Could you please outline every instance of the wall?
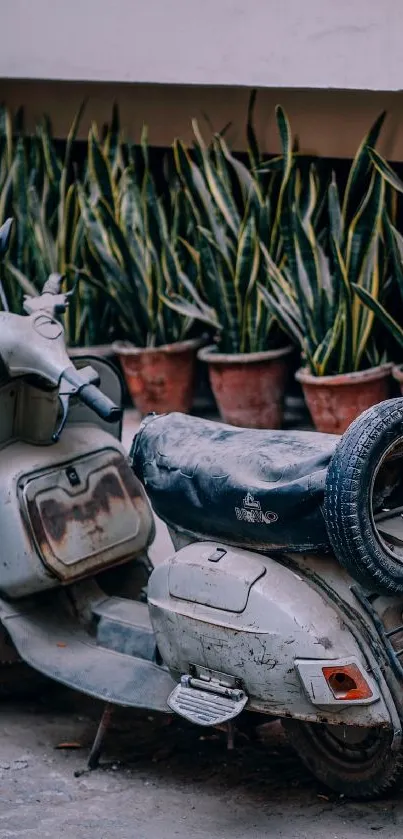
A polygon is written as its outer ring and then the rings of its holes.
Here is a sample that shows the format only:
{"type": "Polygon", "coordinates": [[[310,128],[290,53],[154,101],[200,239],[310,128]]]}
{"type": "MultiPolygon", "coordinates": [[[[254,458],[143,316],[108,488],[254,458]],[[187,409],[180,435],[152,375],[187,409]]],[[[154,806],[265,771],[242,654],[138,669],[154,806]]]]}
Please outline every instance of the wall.
{"type": "MultiPolygon", "coordinates": [[[[80,137],[85,137],[92,119],[101,124],[109,119],[113,101],[118,102],[124,129],[132,139],[139,139],[142,123],[148,124],[150,141],[155,146],[169,146],[176,135],[187,141],[192,141],[191,119],[196,116],[207,137],[208,128],[204,115],[208,116],[215,130],[221,130],[228,122],[232,123],[228,136],[231,145],[238,150],[246,148],[245,127],[249,90],[240,88],[204,87],[116,84],[90,84],[86,83],[6,81],[0,82],[0,101],[5,101],[14,111],[22,104],[25,108],[27,128],[32,130],[44,112],[49,113],[52,119],[55,136],[65,137],[75,113],[83,99],[89,98],[81,127],[80,137]]],[[[294,134],[298,134],[302,150],[334,157],[351,157],[376,116],[384,109],[388,109],[388,118],[378,147],[390,160],[403,160],[403,93],[382,93],[339,91],[276,90],[259,90],[256,109],[256,128],[262,151],[274,154],[279,148],[274,113],[274,106],[280,102],[287,110],[294,134]]]]}
{"type": "Polygon", "coordinates": [[[320,88],[378,90],[398,90],[403,88],[403,68],[401,38],[401,0],[275,0],[127,0],[3,0],[1,13],[0,77],[177,84],[255,86],[279,88],[320,88]]]}

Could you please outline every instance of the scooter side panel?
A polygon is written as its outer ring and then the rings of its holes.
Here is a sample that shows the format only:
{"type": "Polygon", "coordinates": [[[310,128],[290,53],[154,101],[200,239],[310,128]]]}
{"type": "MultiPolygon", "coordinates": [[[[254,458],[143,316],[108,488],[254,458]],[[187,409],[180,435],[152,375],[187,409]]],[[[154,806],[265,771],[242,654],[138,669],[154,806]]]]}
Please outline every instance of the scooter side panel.
{"type": "Polygon", "coordinates": [[[71,688],[103,701],[126,707],[168,712],[167,699],[176,685],[167,670],[151,661],[102,646],[97,635],[90,632],[78,622],[76,616],[69,614],[62,597],[56,593],[49,601],[18,604],[14,605],[0,600],[0,619],[10,636],[21,658],[32,667],[52,679],[71,688]]]}
{"type": "Polygon", "coordinates": [[[132,480],[136,482],[133,504],[116,481],[112,485],[109,479],[116,478],[107,467],[112,453],[123,466],[127,461],[123,447],[117,440],[97,427],[75,425],[65,429],[59,442],[51,446],[36,446],[22,442],[13,442],[0,451],[0,591],[10,598],[17,598],[70,582],[100,571],[114,563],[129,560],[146,547],[152,539],[154,526],[151,511],[143,489],[126,466],[132,480]],[[91,474],[80,475],[80,464],[91,455],[97,456],[99,469],[94,469],[91,474]],[[123,540],[118,516],[120,507],[124,510],[128,538],[123,540]],[[116,509],[111,504],[114,486],[117,486],[116,509]],[[82,485],[75,485],[78,478],[82,485]]]}
{"type": "MultiPolygon", "coordinates": [[[[300,676],[295,662],[303,660],[337,662],[341,660],[354,660],[367,672],[367,663],[360,648],[335,607],[310,586],[303,577],[268,557],[212,543],[198,543],[184,548],[163,565],[155,569],[149,582],[149,603],[151,619],[156,635],[158,647],[164,660],[177,678],[190,672],[192,665],[203,667],[233,676],[241,682],[249,696],[249,708],[271,714],[296,717],[307,720],[368,726],[390,724],[390,715],[371,673],[366,674],[373,687],[373,700],[367,705],[344,705],[331,698],[325,699],[322,706],[314,705],[300,676]],[[265,573],[250,586],[246,607],[239,613],[206,605],[205,584],[202,604],[194,601],[193,594],[175,598],[171,592],[170,575],[174,566],[176,578],[182,566],[188,572],[189,563],[197,564],[197,555],[206,575],[209,563],[204,557],[215,548],[226,548],[245,563],[252,558],[264,564],[265,573]]],[[[217,582],[216,563],[210,563],[212,591],[217,582]]],[[[228,588],[229,610],[234,604],[231,585],[228,588]]],[[[225,588],[222,569],[219,585],[225,588]]]]}

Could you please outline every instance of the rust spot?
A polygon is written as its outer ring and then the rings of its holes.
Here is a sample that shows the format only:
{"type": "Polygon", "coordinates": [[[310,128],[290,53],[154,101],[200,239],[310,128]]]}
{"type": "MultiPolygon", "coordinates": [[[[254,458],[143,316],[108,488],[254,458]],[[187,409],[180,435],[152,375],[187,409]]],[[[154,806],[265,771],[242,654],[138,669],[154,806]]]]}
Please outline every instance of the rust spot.
{"type": "Polygon", "coordinates": [[[332,643],[329,638],[325,636],[317,639],[317,643],[323,646],[325,650],[329,650],[332,649],[332,643]]]}
{"type": "MultiPolygon", "coordinates": [[[[146,512],[147,503],[141,486],[135,477],[127,461],[118,454],[106,464],[94,486],[89,492],[88,478],[82,488],[82,493],[69,491],[66,486],[63,499],[48,497],[42,500],[39,496],[27,500],[28,521],[26,523],[29,538],[35,537],[36,544],[45,562],[49,561],[53,572],[60,576],[53,564],[54,549],[56,545],[63,551],[70,534],[69,524],[76,523],[90,541],[95,552],[102,550],[101,543],[107,534],[99,515],[112,519],[116,511],[116,504],[133,505],[141,520],[146,512]]],[[[60,465],[60,475],[64,474],[68,464],[60,465]]],[[[79,469],[80,460],[70,463],[79,469]]]]}
{"type": "Polygon", "coordinates": [[[100,512],[111,514],[114,499],[124,500],[125,496],[120,482],[114,473],[109,472],[103,475],[95,487],[89,499],[84,502],[79,495],[75,497],[71,504],[67,503],[59,503],[54,499],[45,500],[40,506],[40,514],[44,527],[51,539],[57,542],[61,542],[66,534],[68,522],[72,521],[82,524],[94,522],[100,512]]]}

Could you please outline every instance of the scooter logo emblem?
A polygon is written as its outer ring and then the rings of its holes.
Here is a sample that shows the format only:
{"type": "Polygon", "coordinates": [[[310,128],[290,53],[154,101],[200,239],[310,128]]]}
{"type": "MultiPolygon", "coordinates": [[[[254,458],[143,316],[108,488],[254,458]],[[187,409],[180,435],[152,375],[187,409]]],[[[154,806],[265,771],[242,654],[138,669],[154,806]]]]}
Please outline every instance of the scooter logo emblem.
{"type": "Polygon", "coordinates": [[[278,518],[277,514],[271,511],[263,512],[260,503],[249,491],[244,498],[242,507],[235,507],[236,518],[240,521],[244,521],[250,523],[261,523],[270,524],[275,522],[278,518]]]}

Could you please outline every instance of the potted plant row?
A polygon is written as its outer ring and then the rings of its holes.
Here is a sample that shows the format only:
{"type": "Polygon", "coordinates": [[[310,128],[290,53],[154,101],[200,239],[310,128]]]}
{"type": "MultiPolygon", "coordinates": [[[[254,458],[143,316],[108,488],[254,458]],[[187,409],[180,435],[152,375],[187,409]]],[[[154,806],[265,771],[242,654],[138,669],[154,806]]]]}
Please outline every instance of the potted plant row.
{"type": "MultiPolygon", "coordinates": [[[[35,134],[28,138],[22,134],[21,117],[13,124],[8,110],[3,106],[0,111],[0,218],[15,217],[11,246],[2,277],[1,307],[17,312],[22,311],[23,294],[37,295],[50,273],[60,273],[66,277],[66,284],[71,287],[82,264],[83,228],[77,193],[77,174],[73,161],[73,149],[83,111],[82,106],[73,120],[63,154],[59,155],[53,140],[49,120],[45,117],[37,127],[35,134]]],[[[104,298],[89,285],[81,283],[71,301],[65,318],[66,338],[71,355],[79,354],[90,346],[92,355],[111,357],[111,350],[109,338],[113,331],[109,310],[105,309],[104,298]]],[[[116,132],[116,113],[105,139],[106,146],[116,132]]],[[[80,178],[84,183],[87,179],[87,161],[80,178]]]]}
{"type": "Polygon", "coordinates": [[[276,428],[281,425],[284,390],[287,378],[287,340],[300,348],[303,364],[297,375],[317,430],[341,434],[358,414],[389,395],[391,365],[378,347],[375,318],[364,295],[380,299],[389,264],[382,226],[386,204],[385,180],[372,164],[369,150],[376,143],[385,115],[380,116],[363,141],[352,164],[342,203],[335,177],[324,191],[314,163],[305,175],[298,165],[288,121],[282,109],[277,107],[277,120],[283,155],[268,166],[255,159],[253,175],[231,155],[223,139],[217,136],[212,150],[206,148],[196,123],[194,127],[200,164],[196,166],[180,143],[175,144],[175,162],[193,212],[198,238],[195,248],[198,261],[198,284],[189,290],[194,294],[191,306],[177,295],[166,300],[167,305],[205,320],[216,328],[216,343],[199,351],[199,357],[207,362],[213,389],[222,418],[233,424],[276,428]],[[234,200],[234,179],[243,198],[243,216],[234,200]],[[263,188],[262,175],[270,175],[263,188]]]}
{"type": "MultiPolygon", "coordinates": [[[[282,238],[280,229],[281,199],[289,173],[289,160],[285,157],[278,160],[279,167],[265,183],[231,154],[222,136],[216,135],[211,146],[207,147],[196,123],[194,123],[198,163],[194,161],[179,140],[175,144],[175,162],[192,216],[193,243],[187,244],[196,268],[193,283],[186,277],[186,290],[192,301],[184,299],[183,292],[164,295],[164,303],[177,312],[205,323],[213,330],[215,342],[199,350],[199,359],[208,364],[211,385],[222,419],[234,425],[277,429],[282,426],[284,393],[289,370],[288,360],[292,347],[265,304],[260,285],[262,279],[261,230],[266,238],[271,237],[271,249],[279,255],[282,247],[282,238]],[[279,197],[275,206],[273,199],[275,186],[279,197]],[[272,225],[270,220],[274,205],[276,216],[272,225]]],[[[289,131],[285,115],[279,111],[280,131],[289,131]]],[[[256,163],[257,147],[254,143],[255,155],[251,163],[256,163]]]]}
{"type": "Polygon", "coordinates": [[[352,421],[367,408],[389,397],[391,365],[377,342],[374,310],[379,306],[389,264],[389,253],[385,245],[382,221],[385,216],[385,180],[372,164],[369,149],[376,142],[384,118],[382,114],[361,145],[352,164],[342,204],[334,176],[327,190],[327,225],[322,228],[313,225],[310,212],[302,213],[296,204],[289,202],[287,222],[289,234],[286,239],[287,263],[280,268],[263,245],[262,250],[269,282],[261,287],[267,306],[289,336],[300,348],[303,364],[297,374],[316,429],[330,433],[343,433],[352,421]],[[373,300],[372,308],[367,304],[373,300]]]}
{"type": "Polygon", "coordinates": [[[282,425],[284,395],[293,347],[299,347],[303,364],[297,375],[317,429],[340,434],[363,409],[389,396],[391,366],[382,347],[382,328],[403,346],[403,329],[388,312],[385,291],[397,281],[403,296],[403,240],[396,228],[392,190],[403,191],[403,184],[374,149],[385,117],[382,113],[363,141],[350,168],[347,184],[341,198],[336,178],[324,179],[316,162],[309,165],[298,152],[285,112],[278,106],[276,113],[282,155],[266,163],[261,159],[252,124],[253,98],[248,117],[249,168],[231,153],[222,135],[216,134],[208,146],[194,121],[195,142],[191,151],[175,140],[164,188],[158,193],[150,165],[147,135],[144,130],[139,147],[123,141],[116,113],[102,140],[95,126],[90,129],[87,160],[79,178],[72,164],[72,151],[81,113],[73,122],[63,158],[59,158],[46,120],[40,128],[31,149],[20,138],[13,139],[5,109],[0,112],[0,185],[3,208],[17,216],[16,233],[0,289],[2,302],[18,288],[35,294],[51,271],[65,272],[68,285],[81,278],[65,320],[71,354],[83,343],[100,344],[89,351],[118,355],[133,400],[141,413],[192,409],[196,354],[208,366],[211,385],[222,419],[235,425],[278,428],[282,425]]]}

